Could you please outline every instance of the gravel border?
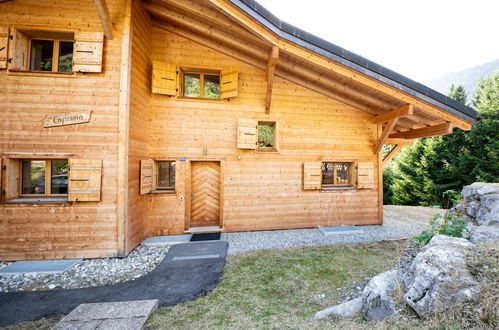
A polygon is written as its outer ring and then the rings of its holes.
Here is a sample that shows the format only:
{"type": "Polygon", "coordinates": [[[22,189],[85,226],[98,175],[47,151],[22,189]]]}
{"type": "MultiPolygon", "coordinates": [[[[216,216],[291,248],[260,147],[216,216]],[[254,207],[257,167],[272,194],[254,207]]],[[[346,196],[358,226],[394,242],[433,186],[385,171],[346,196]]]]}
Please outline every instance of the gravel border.
{"type": "MultiPolygon", "coordinates": [[[[122,258],[108,258],[84,259],[63,272],[57,273],[24,274],[8,275],[0,275],[0,292],[31,291],[59,289],[69,289],[102,286],[125,282],[136,279],[154,270],[164,258],[169,248],[167,247],[154,247],[139,245],[126,257],[122,258]]],[[[0,268],[7,266],[10,262],[0,262],[0,268]]]]}
{"type": "Polygon", "coordinates": [[[426,207],[402,206],[396,206],[390,205],[384,207],[384,221],[383,225],[375,225],[357,226],[363,231],[358,233],[346,233],[325,235],[318,228],[244,232],[235,232],[227,233],[221,238],[229,242],[229,254],[235,254],[240,252],[263,249],[282,248],[297,246],[307,246],[350,243],[389,240],[401,239],[413,237],[421,233],[422,230],[429,228],[429,221],[435,213],[444,214],[446,210],[426,207]]]}

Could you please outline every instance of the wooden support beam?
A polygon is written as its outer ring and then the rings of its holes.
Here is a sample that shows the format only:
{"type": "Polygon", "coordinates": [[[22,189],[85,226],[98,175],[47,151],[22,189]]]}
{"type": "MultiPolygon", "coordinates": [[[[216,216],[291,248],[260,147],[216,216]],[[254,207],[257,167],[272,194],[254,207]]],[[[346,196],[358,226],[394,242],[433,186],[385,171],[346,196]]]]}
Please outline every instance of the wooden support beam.
{"type": "Polygon", "coordinates": [[[94,0],[101,23],[103,28],[104,34],[107,39],[111,40],[113,39],[112,30],[113,30],[112,21],[110,17],[109,13],[105,0],[94,0]]]}
{"type": "Polygon", "coordinates": [[[390,110],[374,117],[374,123],[380,123],[388,121],[396,118],[398,119],[406,116],[413,115],[414,111],[414,109],[413,105],[409,104],[396,109],[390,110]]]}
{"type": "Polygon", "coordinates": [[[266,92],[265,109],[265,113],[268,114],[270,113],[270,109],[272,93],[274,73],[276,64],[279,58],[279,49],[277,46],[273,46],[271,52],[268,63],[267,62],[266,74],[267,88],[266,92]]]}
{"type": "Polygon", "coordinates": [[[395,118],[390,120],[384,128],[382,133],[380,137],[378,139],[374,147],[374,153],[377,154],[381,151],[383,144],[385,144],[386,140],[387,140],[389,135],[397,123],[399,118],[397,117],[395,118]]]}
{"type": "Polygon", "coordinates": [[[385,142],[385,144],[400,145],[413,145],[414,141],[413,139],[395,138],[391,138],[389,137],[385,142]]]}
{"type": "Polygon", "coordinates": [[[388,164],[394,157],[404,146],[402,145],[395,145],[395,147],[383,158],[382,165],[383,168],[387,166],[388,164]]]}
{"type": "Polygon", "coordinates": [[[388,137],[393,138],[398,138],[411,139],[427,137],[432,136],[443,135],[452,133],[454,126],[452,123],[447,122],[442,124],[421,128],[407,131],[393,134],[388,137]]]}

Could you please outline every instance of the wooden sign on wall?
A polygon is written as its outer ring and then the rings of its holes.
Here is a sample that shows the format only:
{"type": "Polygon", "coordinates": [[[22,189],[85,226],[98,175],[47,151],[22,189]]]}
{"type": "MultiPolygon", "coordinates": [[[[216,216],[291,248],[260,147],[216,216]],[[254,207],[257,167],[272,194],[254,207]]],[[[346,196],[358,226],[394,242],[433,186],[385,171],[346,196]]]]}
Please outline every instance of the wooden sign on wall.
{"type": "Polygon", "coordinates": [[[91,113],[90,109],[87,111],[83,111],[67,113],[49,114],[46,117],[44,121],[44,128],[51,127],[69,125],[77,124],[86,123],[90,121],[91,113]]]}

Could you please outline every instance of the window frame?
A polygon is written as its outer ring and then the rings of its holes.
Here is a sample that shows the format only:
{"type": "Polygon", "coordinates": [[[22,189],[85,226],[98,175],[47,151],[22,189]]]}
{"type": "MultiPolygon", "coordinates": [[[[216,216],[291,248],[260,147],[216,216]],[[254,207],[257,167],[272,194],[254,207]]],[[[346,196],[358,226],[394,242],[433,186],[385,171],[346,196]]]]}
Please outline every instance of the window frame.
{"type": "Polygon", "coordinates": [[[278,122],[275,120],[257,120],[256,141],[256,151],[261,152],[277,152],[278,150],[278,134],[277,136],[278,128],[278,122]],[[273,146],[271,147],[261,147],[258,145],[259,139],[259,127],[260,125],[264,125],[273,126],[274,130],[273,135],[273,146]]]}
{"type": "MultiPolygon", "coordinates": [[[[18,164],[19,168],[18,169],[19,173],[18,192],[18,197],[67,197],[69,193],[63,194],[51,194],[52,182],[51,178],[52,170],[52,161],[58,161],[65,160],[68,164],[68,180],[69,178],[69,159],[41,159],[39,158],[35,159],[29,158],[31,159],[20,159],[18,164]],[[44,194],[22,194],[23,174],[22,167],[23,161],[45,161],[45,190],[44,194]]],[[[69,180],[68,182],[68,190],[69,188],[69,180]]]]}
{"type": "Polygon", "coordinates": [[[60,39],[56,38],[32,37],[30,36],[28,40],[27,59],[26,67],[28,72],[41,73],[53,73],[66,74],[73,73],[74,60],[72,58],[72,71],[68,72],[62,71],[58,71],[59,65],[59,50],[60,42],[69,42],[73,43],[73,53],[74,51],[74,40],[65,39],[61,38],[60,39]],[[54,42],[53,46],[52,63],[52,71],[31,70],[31,58],[32,40],[45,40],[54,42]]]}
{"type": "Polygon", "coordinates": [[[178,165],[176,160],[164,159],[157,159],[159,160],[154,160],[154,177],[153,186],[151,192],[173,193],[176,193],[177,189],[177,169],[178,165]],[[162,162],[170,163],[174,163],[175,165],[175,175],[174,186],[172,187],[165,187],[159,186],[159,163],[163,163],[162,162]]]}
{"type": "Polygon", "coordinates": [[[180,77],[179,82],[180,80],[180,93],[179,97],[188,99],[201,100],[205,100],[220,101],[222,100],[221,85],[221,71],[219,70],[200,69],[188,68],[184,68],[180,67],[179,69],[180,77]],[[204,97],[204,75],[214,75],[219,77],[219,86],[220,92],[218,98],[208,98],[204,97]],[[200,74],[200,97],[192,96],[185,96],[185,74],[200,74]]]}
{"type": "Polygon", "coordinates": [[[352,161],[334,160],[322,160],[321,163],[322,179],[321,182],[321,190],[328,190],[340,188],[355,188],[355,184],[354,171],[356,166],[356,162],[352,161]],[[344,163],[348,164],[348,184],[335,184],[337,183],[329,184],[323,184],[324,178],[324,171],[322,168],[323,165],[329,163],[333,163],[333,182],[336,182],[337,174],[337,163],[344,163]]]}

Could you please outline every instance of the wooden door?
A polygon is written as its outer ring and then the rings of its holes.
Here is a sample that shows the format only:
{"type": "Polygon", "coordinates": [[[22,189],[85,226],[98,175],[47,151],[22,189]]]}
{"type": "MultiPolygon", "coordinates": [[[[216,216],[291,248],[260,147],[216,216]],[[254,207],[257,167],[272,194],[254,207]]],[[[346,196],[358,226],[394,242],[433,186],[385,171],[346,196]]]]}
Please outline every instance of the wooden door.
{"type": "Polygon", "coordinates": [[[190,226],[193,227],[216,226],[220,225],[220,162],[211,162],[197,161],[191,163],[191,217],[190,226]]]}

